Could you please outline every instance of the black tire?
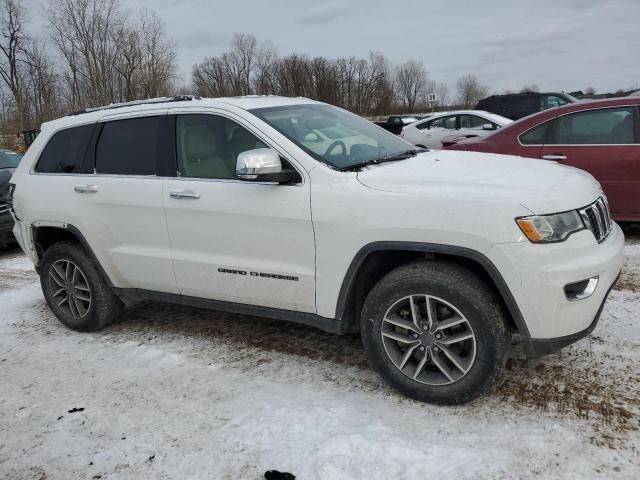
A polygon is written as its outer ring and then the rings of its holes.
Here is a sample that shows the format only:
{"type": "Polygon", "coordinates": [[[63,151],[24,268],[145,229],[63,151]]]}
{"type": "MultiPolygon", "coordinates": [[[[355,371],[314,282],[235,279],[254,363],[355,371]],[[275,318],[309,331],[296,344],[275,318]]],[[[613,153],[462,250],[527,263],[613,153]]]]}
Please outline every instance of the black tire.
{"type": "MultiPolygon", "coordinates": [[[[393,387],[410,398],[430,403],[446,405],[456,405],[468,402],[491,390],[498,383],[509,354],[510,333],[503,308],[494,290],[480,277],[471,271],[452,262],[424,261],[410,264],[397,268],[385,276],[376,284],[367,297],[363,308],[361,326],[362,340],[371,366],[393,387]],[[457,309],[467,320],[463,328],[469,328],[475,336],[473,349],[474,355],[465,374],[458,372],[462,377],[452,383],[439,385],[426,384],[413,379],[406,371],[415,364],[420,365],[420,360],[410,357],[412,363],[406,367],[404,374],[386,352],[382,334],[384,327],[388,333],[389,323],[384,323],[383,319],[389,309],[411,295],[430,295],[443,300],[457,309]]],[[[436,365],[426,363],[422,371],[416,366],[413,372],[420,371],[419,378],[429,375],[443,374],[435,369],[436,365]]],[[[435,346],[425,348],[442,358],[443,351],[435,346]]],[[[412,335],[408,329],[399,331],[412,335]]],[[[418,352],[410,355],[423,355],[418,352]]]]}
{"type": "Polygon", "coordinates": [[[100,271],[80,244],[72,242],[65,241],[54,244],[46,250],[41,262],[40,275],[41,285],[46,302],[56,317],[65,325],[73,330],[85,332],[95,331],[116,321],[122,312],[123,304],[107,284],[100,271]],[[74,315],[70,314],[69,301],[60,306],[59,301],[68,293],[64,292],[54,299],[55,293],[59,291],[60,287],[52,276],[52,270],[55,263],[58,267],[65,262],[71,262],[80,272],[86,282],[88,289],[90,301],[87,309],[81,312],[75,307],[74,315]]]}

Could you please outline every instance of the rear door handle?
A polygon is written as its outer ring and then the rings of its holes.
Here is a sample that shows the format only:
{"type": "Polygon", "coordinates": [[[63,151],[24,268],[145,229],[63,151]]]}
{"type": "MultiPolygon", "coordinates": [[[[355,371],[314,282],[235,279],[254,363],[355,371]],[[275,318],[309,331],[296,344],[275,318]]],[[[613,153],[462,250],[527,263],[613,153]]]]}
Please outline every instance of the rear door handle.
{"type": "Polygon", "coordinates": [[[79,185],[74,187],[74,191],[78,193],[97,193],[99,188],[95,185],[79,185]]]}
{"type": "Polygon", "coordinates": [[[567,157],[565,155],[559,154],[552,154],[548,155],[545,155],[541,157],[546,160],[561,161],[566,160],[567,157]]]}
{"type": "Polygon", "coordinates": [[[200,195],[197,193],[191,190],[175,190],[170,192],[170,197],[176,199],[199,199],[200,195]]]}

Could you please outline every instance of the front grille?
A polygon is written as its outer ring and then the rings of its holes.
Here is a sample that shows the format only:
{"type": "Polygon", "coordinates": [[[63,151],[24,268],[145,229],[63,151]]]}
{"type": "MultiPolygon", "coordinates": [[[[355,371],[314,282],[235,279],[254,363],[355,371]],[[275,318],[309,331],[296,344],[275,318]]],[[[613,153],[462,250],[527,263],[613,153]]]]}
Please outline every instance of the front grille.
{"type": "Polygon", "coordinates": [[[585,208],[578,210],[587,228],[591,230],[598,243],[600,243],[606,239],[611,231],[612,227],[612,223],[608,203],[605,196],[601,196],[593,203],[585,208]]]}
{"type": "Polygon", "coordinates": [[[10,208],[10,204],[7,202],[0,201],[0,215],[5,213],[9,212],[10,208]]]}

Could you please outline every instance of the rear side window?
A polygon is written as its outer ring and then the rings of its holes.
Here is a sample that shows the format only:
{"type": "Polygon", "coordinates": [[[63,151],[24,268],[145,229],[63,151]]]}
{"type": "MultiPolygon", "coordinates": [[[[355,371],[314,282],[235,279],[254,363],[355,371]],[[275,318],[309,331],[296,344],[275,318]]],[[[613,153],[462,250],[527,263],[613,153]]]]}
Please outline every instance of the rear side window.
{"type": "Polygon", "coordinates": [[[633,107],[615,108],[601,109],[581,112],[563,116],[558,119],[554,143],[574,145],[587,144],[633,144],[635,135],[633,112],[633,107]]]}
{"type": "Polygon", "coordinates": [[[61,130],[54,134],[48,142],[40,156],[35,168],[35,171],[39,173],[73,173],[82,174],[93,173],[93,166],[85,154],[94,128],[94,124],[90,124],[61,130]]]}
{"type": "Polygon", "coordinates": [[[162,117],[156,116],[106,122],[103,126],[96,148],[96,172],[104,174],[137,175],[156,175],[156,167],[159,148],[159,134],[162,117]]]}

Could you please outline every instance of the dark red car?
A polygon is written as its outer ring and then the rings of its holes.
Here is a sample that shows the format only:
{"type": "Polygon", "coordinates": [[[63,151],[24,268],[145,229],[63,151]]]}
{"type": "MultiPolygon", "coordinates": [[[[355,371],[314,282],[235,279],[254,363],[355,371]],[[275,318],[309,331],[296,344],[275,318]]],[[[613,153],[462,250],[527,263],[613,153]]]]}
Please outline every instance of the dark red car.
{"type": "Polygon", "coordinates": [[[452,144],[445,145],[445,149],[498,153],[557,161],[582,169],[592,174],[601,184],[607,196],[614,218],[619,221],[640,221],[640,97],[624,97],[613,99],[579,102],[543,111],[524,118],[500,129],[488,136],[482,138],[462,139],[452,144]]]}

